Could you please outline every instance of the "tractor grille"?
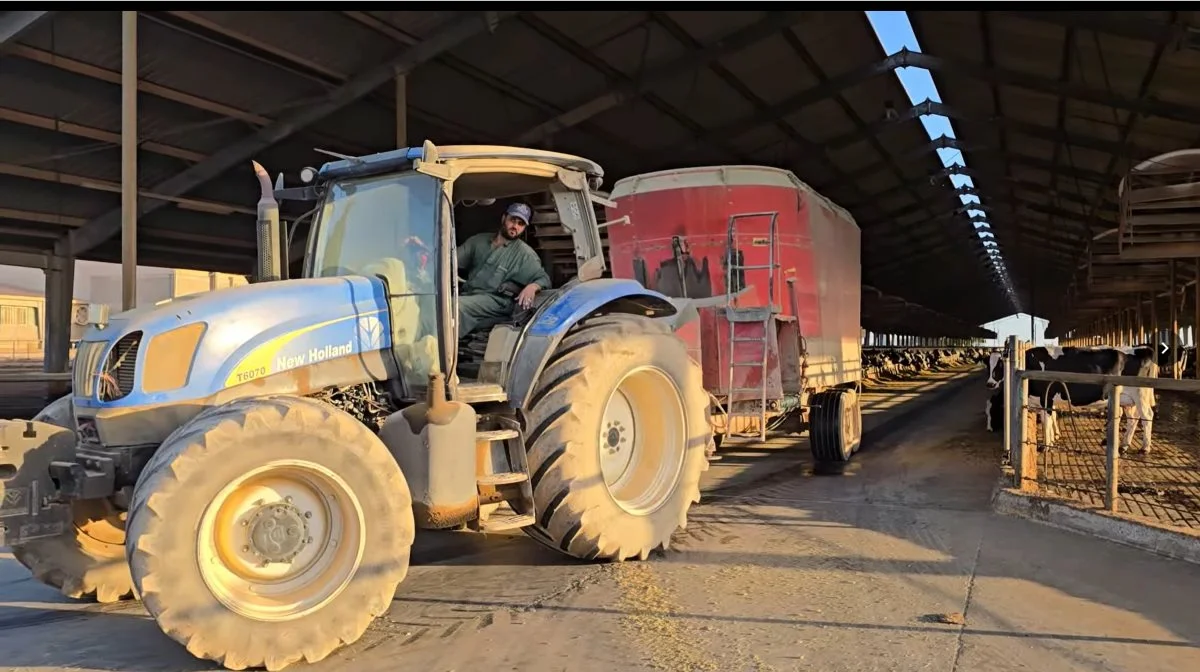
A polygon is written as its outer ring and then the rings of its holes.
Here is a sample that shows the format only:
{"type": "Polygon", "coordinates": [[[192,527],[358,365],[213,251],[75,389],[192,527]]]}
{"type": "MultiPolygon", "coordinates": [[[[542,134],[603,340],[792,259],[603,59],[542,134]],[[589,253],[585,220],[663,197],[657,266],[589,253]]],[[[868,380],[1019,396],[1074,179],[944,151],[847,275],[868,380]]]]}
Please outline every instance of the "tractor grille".
{"type": "Polygon", "coordinates": [[[143,332],[137,331],[126,335],[117,341],[110,351],[98,376],[99,386],[99,400],[104,401],[112,401],[123,398],[132,392],[135,384],[136,360],[143,332]]]}
{"type": "Polygon", "coordinates": [[[90,398],[95,392],[95,385],[101,357],[108,345],[108,341],[83,341],[77,346],[72,374],[72,385],[74,394],[90,398]]]}

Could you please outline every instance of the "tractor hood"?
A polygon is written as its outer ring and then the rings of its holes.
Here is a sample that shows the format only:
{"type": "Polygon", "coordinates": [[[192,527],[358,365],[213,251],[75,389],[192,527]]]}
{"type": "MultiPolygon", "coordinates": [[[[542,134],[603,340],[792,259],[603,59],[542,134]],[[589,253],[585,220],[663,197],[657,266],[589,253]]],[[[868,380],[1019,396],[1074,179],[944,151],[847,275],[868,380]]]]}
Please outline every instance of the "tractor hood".
{"type": "Polygon", "coordinates": [[[390,347],[386,298],[381,281],[373,278],[351,276],[261,283],[186,296],[154,306],[114,314],[104,328],[90,327],[84,334],[76,356],[76,368],[85,367],[85,372],[76,372],[76,406],[138,405],[207,397],[221,390],[305,364],[315,357],[342,356],[390,347]],[[202,334],[190,352],[174,349],[169,361],[146,361],[156,336],[201,322],[202,334]],[[147,368],[185,366],[189,367],[185,386],[163,392],[147,393],[142,385],[147,368]],[[87,379],[105,375],[117,378],[128,391],[120,399],[103,403],[87,379]],[[126,356],[124,366],[136,361],[136,375],[127,369],[116,375],[109,353],[131,345],[136,340],[135,357],[126,356]]]}

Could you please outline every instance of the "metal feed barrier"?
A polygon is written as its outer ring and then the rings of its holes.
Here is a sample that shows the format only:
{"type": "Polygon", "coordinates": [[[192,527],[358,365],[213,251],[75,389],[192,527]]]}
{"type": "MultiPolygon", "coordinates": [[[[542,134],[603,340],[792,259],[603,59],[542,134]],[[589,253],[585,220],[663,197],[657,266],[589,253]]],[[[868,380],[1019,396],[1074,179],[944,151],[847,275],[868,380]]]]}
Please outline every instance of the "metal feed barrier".
{"type": "Polygon", "coordinates": [[[1004,382],[1005,410],[1004,441],[1014,473],[1014,487],[1026,492],[1036,492],[1065,499],[1076,505],[1143,517],[1174,527],[1200,531],[1200,396],[1200,381],[1031,370],[1023,370],[1025,346],[1010,337],[1004,382]],[[1104,408],[1074,408],[1054,406],[1055,423],[1048,423],[1049,411],[1027,405],[1029,381],[1041,381],[1098,385],[1105,389],[1107,402],[1104,408]],[[1128,426],[1119,403],[1122,391],[1131,388],[1153,388],[1157,403],[1153,419],[1151,452],[1142,454],[1143,428],[1139,421],[1127,454],[1119,453],[1120,441],[1128,426]]]}

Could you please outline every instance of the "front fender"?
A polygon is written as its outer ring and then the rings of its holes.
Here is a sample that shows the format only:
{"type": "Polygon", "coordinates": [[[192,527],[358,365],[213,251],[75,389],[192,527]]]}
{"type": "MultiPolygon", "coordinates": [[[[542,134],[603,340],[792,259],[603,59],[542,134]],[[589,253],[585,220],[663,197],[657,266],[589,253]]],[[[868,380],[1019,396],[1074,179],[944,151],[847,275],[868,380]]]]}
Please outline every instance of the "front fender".
{"type": "Polygon", "coordinates": [[[628,279],[598,279],[579,283],[566,288],[552,300],[540,308],[527,327],[512,359],[507,388],[509,403],[514,408],[526,408],[535,383],[550,356],[568,331],[581,320],[602,308],[608,308],[609,312],[662,317],[675,315],[678,311],[669,298],[657,292],[645,288],[636,281],[628,279]]]}

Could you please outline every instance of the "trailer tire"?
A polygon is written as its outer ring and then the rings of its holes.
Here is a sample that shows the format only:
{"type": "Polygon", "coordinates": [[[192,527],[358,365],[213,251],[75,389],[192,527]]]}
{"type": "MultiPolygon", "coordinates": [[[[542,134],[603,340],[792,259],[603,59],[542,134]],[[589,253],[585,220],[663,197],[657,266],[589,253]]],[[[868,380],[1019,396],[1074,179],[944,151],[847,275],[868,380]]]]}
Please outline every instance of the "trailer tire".
{"type": "Polygon", "coordinates": [[[688,509],[700,499],[699,479],[708,466],[706,454],[712,445],[709,398],[703,384],[700,366],[689,357],[683,342],[665,325],[641,316],[617,314],[585,319],[563,338],[540,376],[527,410],[528,461],[538,519],[525,532],[545,545],[577,558],[621,561],[633,557],[645,560],[653,550],[668,547],[673,532],[686,526],[688,509]]]}
{"type": "Polygon", "coordinates": [[[811,398],[810,445],[814,459],[819,464],[848,462],[861,445],[862,425],[857,393],[853,390],[837,388],[822,391],[811,398]]]}
{"type": "Polygon", "coordinates": [[[137,482],[130,511],[126,549],[133,578],[147,609],[164,632],[198,658],[216,661],[231,670],[257,666],[276,671],[304,658],[311,664],[361,637],[372,620],[388,610],[397,587],[406,576],[415,529],[409,488],[396,462],[378,437],[350,415],[315,400],[287,396],[237,400],[205,411],[174,432],[154,455],[137,482]]]}
{"type": "MultiPolygon", "coordinates": [[[[125,530],[117,512],[104,500],[74,500],[71,505],[75,523],[71,531],[58,537],[38,539],[14,546],[12,552],[15,559],[28,569],[38,581],[57,589],[65,596],[74,599],[92,599],[102,603],[110,603],[134,597],[133,585],[124,552],[125,530]]],[[[32,419],[75,431],[74,413],[71,396],[67,395],[54,401],[32,419]]],[[[48,466],[53,459],[72,459],[74,445],[70,454],[37,456],[37,460],[48,466]]]]}

